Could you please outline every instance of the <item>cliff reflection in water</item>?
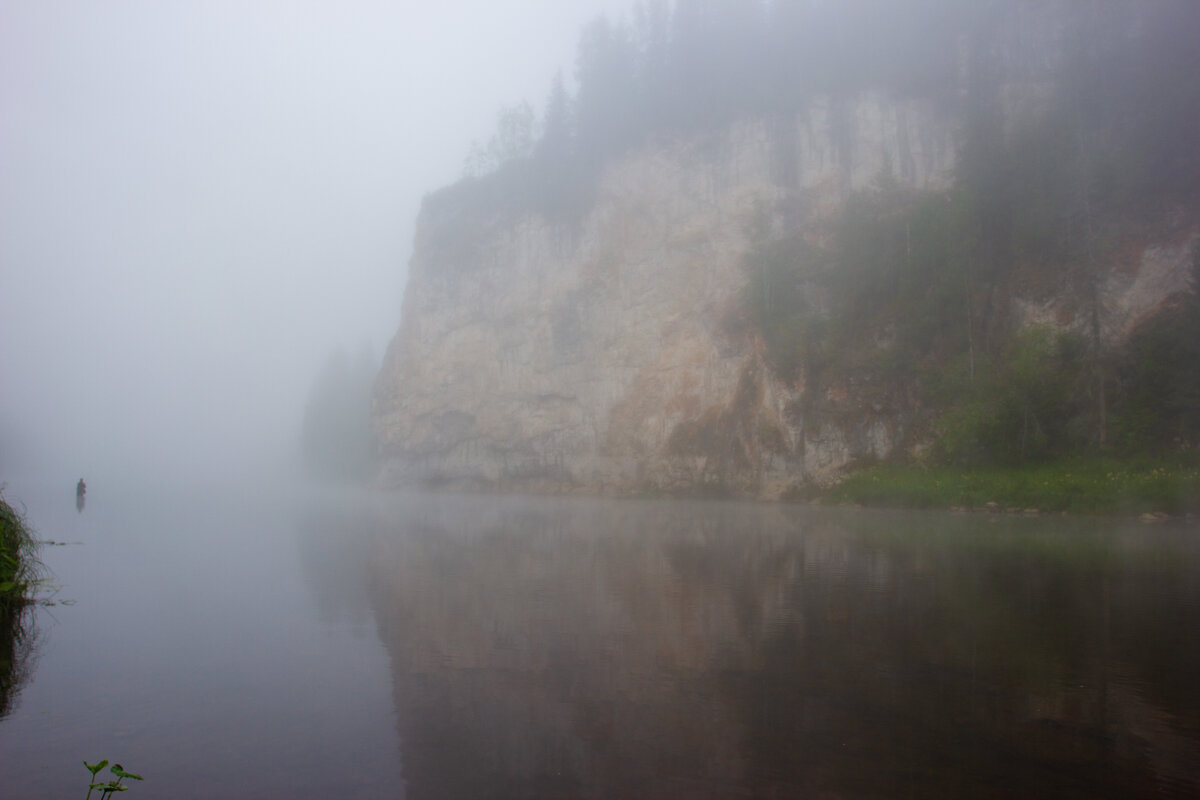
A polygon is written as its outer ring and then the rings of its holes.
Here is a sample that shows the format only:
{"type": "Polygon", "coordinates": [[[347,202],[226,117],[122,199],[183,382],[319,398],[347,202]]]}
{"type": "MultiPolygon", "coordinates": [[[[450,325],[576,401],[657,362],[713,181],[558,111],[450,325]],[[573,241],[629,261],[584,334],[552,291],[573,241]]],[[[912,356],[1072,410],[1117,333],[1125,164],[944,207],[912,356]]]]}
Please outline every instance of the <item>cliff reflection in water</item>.
{"type": "Polygon", "coordinates": [[[1061,522],[839,513],[726,504],[627,503],[443,497],[399,500],[368,538],[368,595],[391,663],[408,798],[508,797],[951,796],[1137,797],[1200,793],[1200,731],[1197,549],[1184,538],[1092,529],[1092,521],[1064,532],[1061,522]]]}

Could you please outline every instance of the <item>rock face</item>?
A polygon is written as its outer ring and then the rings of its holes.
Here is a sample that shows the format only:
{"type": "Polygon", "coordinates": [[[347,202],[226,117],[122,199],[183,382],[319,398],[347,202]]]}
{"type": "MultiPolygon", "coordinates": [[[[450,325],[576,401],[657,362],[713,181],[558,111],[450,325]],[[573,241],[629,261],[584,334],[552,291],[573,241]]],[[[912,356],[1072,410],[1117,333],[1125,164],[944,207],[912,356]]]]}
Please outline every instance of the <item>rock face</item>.
{"type": "MultiPolygon", "coordinates": [[[[385,485],[433,485],[592,493],[713,490],[768,499],[805,484],[827,484],[856,457],[885,457],[905,440],[911,408],[860,403],[851,386],[823,390],[821,415],[803,413],[804,380],[785,384],[765,368],[762,342],[738,319],[748,278],[744,258],[758,239],[787,230],[820,241],[850,193],[886,176],[904,186],[933,190],[949,186],[956,157],[956,121],[931,105],[868,94],[851,101],[818,100],[791,120],[745,122],[702,137],[653,142],[607,166],[586,214],[568,226],[537,214],[472,207],[469,188],[428,200],[420,215],[400,331],[389,348],[376,389],[374,417],[385,465],[379,480],[385,485]]],[[[1160,253],[1147,260],[1173,277],[1181,254],[1160,253]]]]}

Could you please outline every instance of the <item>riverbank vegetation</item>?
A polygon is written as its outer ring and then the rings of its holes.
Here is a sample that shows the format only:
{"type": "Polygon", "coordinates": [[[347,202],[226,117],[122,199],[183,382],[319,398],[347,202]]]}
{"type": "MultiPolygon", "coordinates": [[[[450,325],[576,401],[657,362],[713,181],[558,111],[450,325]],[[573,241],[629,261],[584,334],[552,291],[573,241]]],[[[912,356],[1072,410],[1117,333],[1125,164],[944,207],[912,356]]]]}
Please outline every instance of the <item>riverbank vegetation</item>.
{"type": "Polygon", "coordinates": [[[8,614],[30,603],[32,591],[40,574],[41,565],[37,555],[37,544],[22,514],[8,502],[0,491],[0,614],[8,614]]]}
{"type": "Polygon", "coordinates": [[[1155,514],[1200,514],[1200,459],[1193,454],[1182,454],[1175,458],[1137,457],[1125,460],[1109,456],[1076,458],[1018,466],[987,465],[967,469],[943,465],[877,464],[856,472],[822,497],[823,502],[897,508],[948,509],[1014,513],[1155,514]]]}

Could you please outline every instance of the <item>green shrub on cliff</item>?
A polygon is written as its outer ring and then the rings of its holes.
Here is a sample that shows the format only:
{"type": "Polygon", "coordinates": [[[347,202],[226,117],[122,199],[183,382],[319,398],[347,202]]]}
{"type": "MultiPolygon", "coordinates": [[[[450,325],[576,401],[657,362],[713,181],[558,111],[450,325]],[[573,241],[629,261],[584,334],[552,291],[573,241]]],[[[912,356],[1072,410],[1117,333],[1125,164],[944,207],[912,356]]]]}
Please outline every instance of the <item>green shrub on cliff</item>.
{"type": "Polygon", "coordinates": [[[944,460],[952,464],[973,465],[992,463],[1013,465],[1037,461],[1076,450],[1082,443],[1076,423],[1084,413],[1076,389],[1082,379],[1085,366],[1083,345],[1077,336],[1062,334],[1045,327],[1034,327],[1013,336],[997,365],[979,370],[977,379],[964,387],[940,421],[939,450],[944,460]]]}
{"type": "Polygon", "coordinates": [[[1200,285],[1200,250],[1197,251],[1193,267],[1191,291],[1141,326],[1131,338],[1122,356],[1119,374],[1123,387],[1123,403],[1118,407],[1114,428],[1118,444],[1125,447],[1134,447],[1147,442],[1155,447],[1175,450],[1200,446],[1200,297],[1196,294],[1200,285]]]}

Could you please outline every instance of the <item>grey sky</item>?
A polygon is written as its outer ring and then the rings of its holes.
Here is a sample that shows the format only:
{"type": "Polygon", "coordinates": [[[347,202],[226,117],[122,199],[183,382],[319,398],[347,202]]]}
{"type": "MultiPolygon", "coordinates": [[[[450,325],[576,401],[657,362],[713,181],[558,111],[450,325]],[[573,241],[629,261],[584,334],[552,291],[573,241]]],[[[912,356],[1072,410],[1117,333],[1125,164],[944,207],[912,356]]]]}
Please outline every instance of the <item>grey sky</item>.
{"type": "Polygon", "coordinates": [[[526,99],[539,109],[557,68],[570,77],[579,28],[599,12],[620,16],[630,0],[429,0],[423,3],[379,0],[0,0],[0,479],[35,455],[70,474],[137,465],[152,470],[249,457],[234,445],[276,446],[294,433],[310,380],[333,345],[372,342],[379,353],[396,327],[415,218],[422,195],[458,178],[471,141],[487,139],[499,107],[526,99]]]}

